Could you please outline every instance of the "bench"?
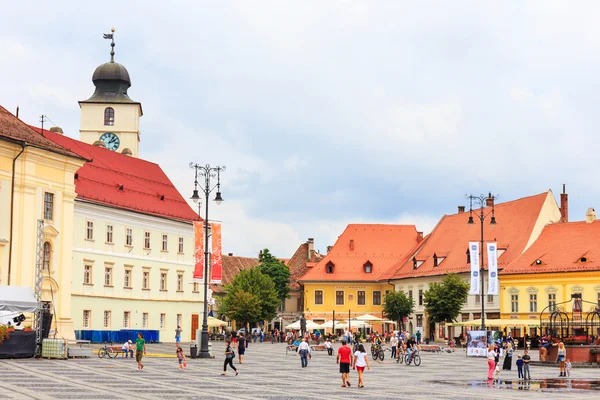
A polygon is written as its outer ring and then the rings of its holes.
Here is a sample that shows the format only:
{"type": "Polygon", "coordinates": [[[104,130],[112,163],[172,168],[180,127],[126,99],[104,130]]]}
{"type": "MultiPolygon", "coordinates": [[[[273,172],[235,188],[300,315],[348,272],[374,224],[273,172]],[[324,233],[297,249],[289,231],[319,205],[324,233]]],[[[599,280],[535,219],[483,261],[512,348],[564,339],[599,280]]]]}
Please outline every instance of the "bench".
{"type": "MultiPolygon", "coordinates": [[[[126,352],[124,351],[123,350],[121,346],[109,346],[108,348],[112,350],[115,355],[114,359],[115,358],[120,354],[121,354],[121,357],[126,357],[126,352]]],[[[131,355],[130,353],[129,355],[131,355]]]]}
{"type": "Polygon", "coordinates": [[[438,353],[442,351],[442,350],[441,346],[437,345],[419,345],[420,351],[427,352],[434,352],[438,353]]]}
{"type": "Polygon", "coordinates": [[[312,347],[311,345],[311,350],[314,351],[325,351],[326,349],[325,345],[313,345],[312,347]]]}

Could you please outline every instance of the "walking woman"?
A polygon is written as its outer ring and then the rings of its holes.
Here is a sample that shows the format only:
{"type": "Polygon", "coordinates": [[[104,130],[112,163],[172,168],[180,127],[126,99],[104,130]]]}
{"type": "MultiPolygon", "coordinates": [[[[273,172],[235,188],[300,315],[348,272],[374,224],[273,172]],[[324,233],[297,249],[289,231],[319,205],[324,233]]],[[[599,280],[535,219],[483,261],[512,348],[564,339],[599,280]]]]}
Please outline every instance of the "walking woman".
{"type": "Polygon", "coordinates": [[[563,377],[567,376],[566,373],[566,367],[565,363],[566,355],[566,350],[562,341],[558,345],[558,351],[557,362],[559,362],[559,364],[560,372],[559,377],[563,377]]]}
{"type": "Polygon", "coordinates": [[[360,388],[364,387],[363,373],[366,366],[370,371],[370,366],[368,360],[367,354],[364,348],[363,344],[359,344],[358,349],[354,354],[354,358],[353,369],[356,369],[358,372],[358,387],[360,388]]]}
{"type": "Polygon", "coordinates": [[[226,341],[225,359],[224,364],[224,370],[222,374],[220,375],[226,375],[227,373],[227,365],[231,366],[231,367],[236,373],[236,377],[239,373],[235,367],[232,362],[235,356],[235,354],[232,349],[230,345],[230,341],[226,341]]]}
{"type": "Polygon", "coordinates": [[[512,345],[509,341],[509,343],[507,343],[506,354],[504,360],[503,366],[503,370],[509,370],[510,372],[512,365],[512,358],[513,352],[512,345]]]}
{"type": "Polygon", "coordinates": [[[495,352],[493,344],[488,347],[488,352],[487,356],[488,362],[488,380],[492,380],[496,365],[496,361],[495,361],[497,353],[495,352]]]}

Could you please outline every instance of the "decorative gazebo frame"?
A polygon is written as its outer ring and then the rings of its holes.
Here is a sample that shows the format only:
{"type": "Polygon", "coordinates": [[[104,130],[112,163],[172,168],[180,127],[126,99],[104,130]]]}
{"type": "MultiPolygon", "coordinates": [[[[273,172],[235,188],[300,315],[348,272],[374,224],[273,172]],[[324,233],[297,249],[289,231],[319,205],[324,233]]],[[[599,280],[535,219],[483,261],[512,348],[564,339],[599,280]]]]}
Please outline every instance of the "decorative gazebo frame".
{"type": "Polygon", "coordinates": [[[542,334],[550,335],[553,338],[557,338],[563,340],[571,336],[578,337],[586,336],[586,342],[590,342],[590,337],[597,338],[600,336],[600,309],[598,304],[583,300],[581,293],[574,293],[568,301],[562,302],[555,305],[544,308],[540,314],[540,329],[542,334]],[[583,309],[584,303],[590,305],[589,311],[584,316],[583,309]],[[568,304],[572,304],[570,313],[565,306],[568,304]]]}

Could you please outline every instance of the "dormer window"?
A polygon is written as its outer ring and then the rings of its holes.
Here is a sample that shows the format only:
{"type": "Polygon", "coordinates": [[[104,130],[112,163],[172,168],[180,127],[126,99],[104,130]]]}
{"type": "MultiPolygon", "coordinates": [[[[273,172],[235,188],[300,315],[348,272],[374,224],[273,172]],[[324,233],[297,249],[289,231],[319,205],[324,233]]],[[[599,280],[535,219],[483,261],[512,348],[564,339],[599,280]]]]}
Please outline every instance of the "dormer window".
{"type": "Polygon", "coordinates": [[[497,258],[501,258],[499,257],[503,255],[502,254],[506,251],[506,248],[498,248],[497,251],[497,258]]]}
{"type": "Polygon", "coordinates": [[[104,118],[104,125],[107,126],[114,126],[114,110],[112,107],[108,107],[105,109],[104,118]]]}
{"type": "Polygon", "coordinates": [[[414,256],[413,258],[413,269],[416,269],[421,266],[424,262],[424,260],[417,260],[414,256]]]}
{"type": "Polygon", "coordinates": [[[372,269],[373,265],[368,260],[364,265],[364,272],[367,273],[372,273],[372,269]]]}
{"type": "Polygon", "coordinates": [[[326,265],[326,273],[331,274],[333,273],[334,265],[332,262],[328,262],[326,265]]]}

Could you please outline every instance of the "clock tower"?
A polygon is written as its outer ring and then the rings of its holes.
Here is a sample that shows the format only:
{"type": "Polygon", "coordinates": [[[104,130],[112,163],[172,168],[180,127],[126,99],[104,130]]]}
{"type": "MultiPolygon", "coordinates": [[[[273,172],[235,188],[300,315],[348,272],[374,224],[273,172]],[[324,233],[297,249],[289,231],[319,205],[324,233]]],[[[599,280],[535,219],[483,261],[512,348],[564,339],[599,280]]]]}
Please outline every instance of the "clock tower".
{"type": "Polygon", "coordinates": [[[103,142],[107,149],[139,157],[139,144],[140,138],[139,119],[143,115],[141,103],[132,100],[128,95],[127,91],[131,85],[129,73],[124,66],[114,61],[114,27],[111,34],[105,34],[104,39],[111,39],[110,61],[97,67],[93,74],[92,80],[95,86],[95,91],[90,98],[79,102],[81,113],[80,140],[93,145],[99,141],[103,142]]]}

